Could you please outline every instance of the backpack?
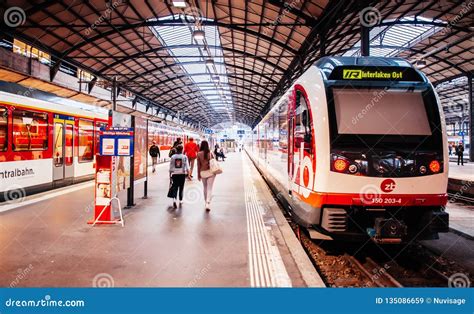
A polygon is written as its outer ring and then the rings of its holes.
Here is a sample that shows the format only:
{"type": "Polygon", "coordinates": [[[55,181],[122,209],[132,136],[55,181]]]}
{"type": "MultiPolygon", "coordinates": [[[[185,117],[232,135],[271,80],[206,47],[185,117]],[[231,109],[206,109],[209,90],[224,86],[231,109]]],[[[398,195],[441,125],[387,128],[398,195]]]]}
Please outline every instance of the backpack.
{"type": "Polygon", "coordinates": [[[171,148],[169,152],[169,157],[171,158],[175,153],[176,155],[176,150],[173,146],[173,148],[171,148]]]}

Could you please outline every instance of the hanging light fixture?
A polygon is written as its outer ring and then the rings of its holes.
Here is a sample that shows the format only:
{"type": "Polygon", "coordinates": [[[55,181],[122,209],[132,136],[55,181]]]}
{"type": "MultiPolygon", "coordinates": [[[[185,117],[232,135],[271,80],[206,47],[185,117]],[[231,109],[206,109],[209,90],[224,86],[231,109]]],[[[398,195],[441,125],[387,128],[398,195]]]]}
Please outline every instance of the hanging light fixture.
{"type": "Polygon", "coordinates": [[[208,60],[207,58],[205,62],[207,67],[208,66],[210,67],[214,65],[214,61],[210,58],[208,58],[208,60]]]}
{"type": "Polygon", "coordinates": [[[202,30],[194,30],[192,35],[193,37],[193,39],[198,40],[203,40],[205,37],[205,32],[202,30]]]}
{"type": "Polygon", "coordinates": [[[422,68],[426,66],[426,60],[424,59],[420,59],[416,61],[416,65],[418,68],[422,68]]]}
{"type": "Polygon", "coordinates": [[[173,6],[178,8],[182,8],[186,7],[186,1],[182,0],[172,0],[172,2],[173,6]]]}

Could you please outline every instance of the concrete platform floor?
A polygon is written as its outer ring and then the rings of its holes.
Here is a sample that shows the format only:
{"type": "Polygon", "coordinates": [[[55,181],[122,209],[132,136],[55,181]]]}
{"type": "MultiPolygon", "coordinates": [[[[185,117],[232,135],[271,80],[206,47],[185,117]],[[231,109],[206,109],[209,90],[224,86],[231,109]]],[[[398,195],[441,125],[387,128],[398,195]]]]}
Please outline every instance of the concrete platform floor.
{"type": "MultiPolygon", "coordinates": [[[[137,206],[125,212],[125,227],[105,225],[93,227],[85,223],[92,217],[93,188],[90,184],[69,193],[60,192],[52,198],[33,203],[28,199],[21,207],[0,213],[0,286],[39,287],[139,286],[143,287],[168,286],[207,286],[230,287],[267,286],[302,286],[323,284],[310,263],[294,253],[300,250],[281,218],[274,215],[278,208],[268,188],[244,153],[232,153],[222,165],[225,172],[216,179],[211,213],[205,213],[201,183],[196,180],[187,182],[185,190],[185,202],[182,207],[174,210],[166,196],[169,181],[166,164],[159,166],[156,174],[150,174],[148,200],[136,198],[137,206]]],[[[142,195],[139,187],[136,196],[142,195]]]]}
{"type": "Polygon", "coordinates": [[[465,163],[463,166],[459,165],[458,166],[456,162],[450,162],[449,165],[449,178],[451,178],[466,181],[474,181],[474,163],[465,163]]]}

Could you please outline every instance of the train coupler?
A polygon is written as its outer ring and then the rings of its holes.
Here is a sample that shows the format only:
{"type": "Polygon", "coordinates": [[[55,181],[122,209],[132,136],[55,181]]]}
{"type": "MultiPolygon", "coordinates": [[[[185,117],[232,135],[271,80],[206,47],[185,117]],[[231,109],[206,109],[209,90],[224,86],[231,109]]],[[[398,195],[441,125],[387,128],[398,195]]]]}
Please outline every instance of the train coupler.
{"type": "Polygon", "coordinates": [[[403,238],[407,235],[407,226],[402,222],[398,220],[392,218],[388,219],[384,218],[376,218],[374,228],[367,228],[367,232],[373,241],[377,243],[384,244],[397,244],[401,243],[403,238]]]}

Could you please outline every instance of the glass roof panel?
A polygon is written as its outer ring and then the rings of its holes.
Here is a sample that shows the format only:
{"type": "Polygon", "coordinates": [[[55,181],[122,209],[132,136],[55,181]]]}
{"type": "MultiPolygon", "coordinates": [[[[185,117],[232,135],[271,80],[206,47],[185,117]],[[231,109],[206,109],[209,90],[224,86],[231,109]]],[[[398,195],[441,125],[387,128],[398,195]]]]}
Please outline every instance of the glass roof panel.
{"type": "MultiPolygon", "coordinates": [[[[163,46],[167,46],[170,55],[174,56],[175,62],[180,65],[185,72],[195,84],[212,108],[216,109],[222,107],[231,113],[233,108],[233,104],[223,55],[219,32],[217,27],[207,25],[198,27],[206,34],[204,40],[195,40],[192,35],[197,26],[191,24],[189,25],[172,25],[154,26],[150,28],[163,46]],[[214,63],[212,66],[206,65],[207,59],[212,59],[214,63]],[[220,100],[218,106],[216,100],[220,100]],[[184,45],[188,45],[185,47],[179,47],[184,45]]],[[[171,20],[179,18],[178,16],[169,16],[158,20],[171,20]]]]}
{"type": "MultiPolygon", "coordinates": [[[[401,49],[407,49],[413,46],[442,29],[441,27],[421,24],[396,24],[398,25],[375,27],[370,31],[370,37],[371,39],[370,46],[378,46],[370,49],[370,56],[393,57],[399,54],[401,49]],[[389,46],[387,47],[378,47],[380,46],[389,46]],[[397,49],[396,47],[403,47],[397,49]]],[[[345,56],[360,56],[360,39],[354,46],[343,54],[345,56]]],[[[411,22],[415,21],[415,17],[406,17],[399,20],[401,22],[411,22]]],[[[432,21],[434,20],[417,16],[417,21],[432,21]]],[[[441,20],[436,20],[437,22],[441,22],[441,20]]]]}

